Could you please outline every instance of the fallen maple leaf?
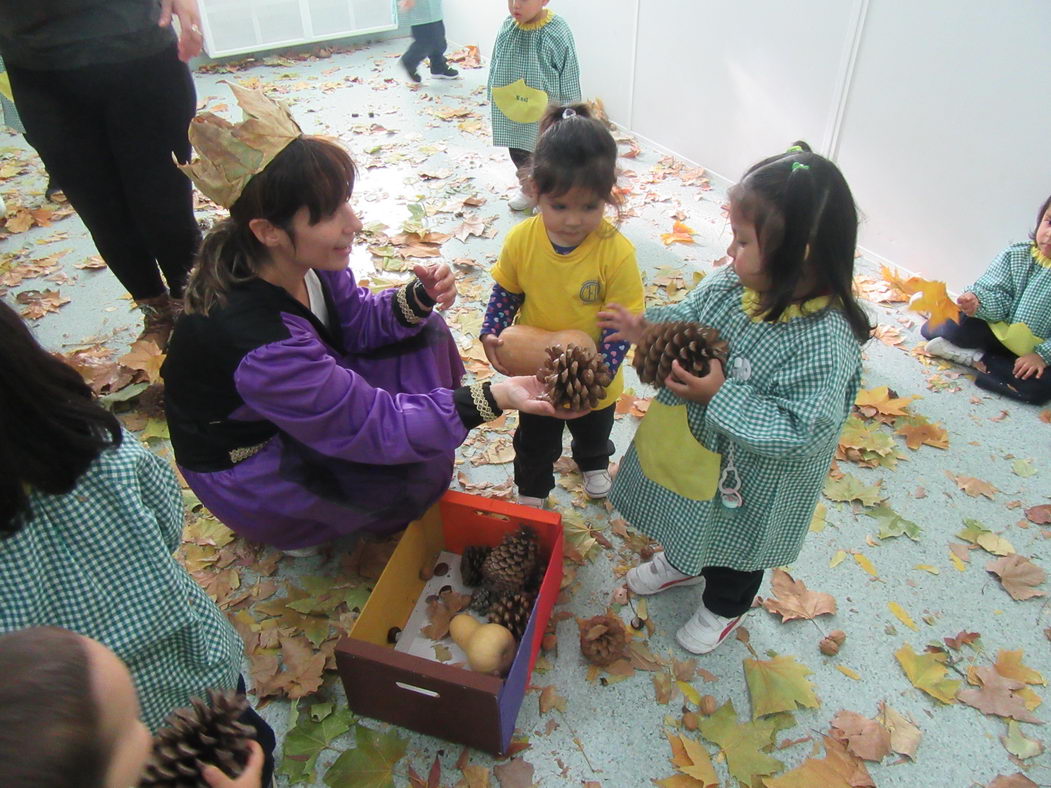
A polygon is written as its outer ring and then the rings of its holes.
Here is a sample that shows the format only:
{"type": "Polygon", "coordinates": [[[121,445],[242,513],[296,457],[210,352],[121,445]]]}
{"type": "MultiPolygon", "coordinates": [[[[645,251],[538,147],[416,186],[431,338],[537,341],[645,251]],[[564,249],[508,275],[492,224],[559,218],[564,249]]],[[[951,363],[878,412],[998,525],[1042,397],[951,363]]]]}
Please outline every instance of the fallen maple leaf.
{"type": "Polygon", "coordinates": [[[566,710],[566,699],[558,694],[554,685],[549,685],[542,688],[539,698],[539,708],[540,714],[544,714],[555,708],[564,713],[566,710]]]}
{"type": "Polygon", "coordinates": [[[900,398],[894,396],[887,385],[859,391],[854,404],[864,413],[868,410],[887,416],[902,416],[907,415],[906,408],[910,402],[918,397],[914,396],[900,398]]]}
{"type": "Polygon", "coordinates": [[[1025,688],[1025,683],[999,674],[993,666],[983,666],[972,669],[980,689],[963,689],[957,695],[957,699],[985,713],[1032,723],[1041,723],[1039,719],[1035,717],[1026,709],[1022,698],[1017,696],[1015,691],[1025,688]]]}
{"type": "Polygon", "coordinates": [[[682,773],[672,777],[653,781],[663,788],[717,788],[719,784],[709,753],[699,742],[685,735],[677,735],[664,731],[672,750],[671,763],[682,773]]]}
{"type": "Polygon", "coordinates": [[[954,637],[947,637],[943,638],[943,642],[950,648],[954,650],[960,650],[963,645],[969,645],[980,639],[980,634],[975,632],[970,632],[962,631],[954,637]]]}
{"type": "Polygon", "coordinates": [[[883,539],[893,538],[904,535],[913,540],[917,541],[921,532],[920,526],[914,522],[908,520],[889,507],[882,505],[865,512],[870,517],[877,520],[879,525],[878,538],[883,539]]]}
{"type": "Polygon", "coordinates": [[[986,788],[1039,788],[1038,784],[1034,782],[1020,772],[1017,772],[1012,775],[1005,776],[1001,775],[997,776],[986,788]]]}
{"type": "Polygon", "coordinates": [[[849,751],[862,759],[877,762],[881,761],[891,750],[891,732],[879,722],[865,717],[855,712],[842,710],[832,718],[830,736],[844,743],[849,751]]]}
{"type": "Polygon", "coordinates": [[[945,652],[915,654],[910,645],[906,644],[894,653],[904,672],[913,685],[941,702],[948,704],[955,702],[955,697],[961,684],[959,680],[945,679],[948,670],[945,666],[947,656],[945,652]]]}
{"type": "Polygon", "coordinates": [[[695,243],[693,236],[697,233],[692,229],[680,221],[674,222],[672,232],[661,234],[661,239],[666,246],[674,243],[692,244],[695,243]]]}
{"type": "Polygon", "coordinates": [[[509,761],[495,766],[493,771],[502,788],[532,788],[534,783],[533,779],[534,769],[533,765],[521,758],[514,758],[509,761]]]}
{"type": "Polygon", "coordinates": [[[999,650],[994,665],[995,669],[1000,675],[1029,684],[1038,684],[1046,686],[1047,682],[1043,675],[1038,671],[1027,666],[1022,661],[1024,652],[1020,650],[999,650]]]}
{"type": "Polygon", "coordinates": [[[890,733],[890,742],[892,750],[915,761],[917,750],[923,734],[914,723],[891,707],[882,702],[879,705],[879,721],[890,733]]]}
{"type": "Polygon", "coordinates": [[[132,343],[130,352],[121,357],[120,362],[128,368],[143,371],[147,380],[151,383],[157,382],[161,379],[160,370],[166,357],[154,341],[146,339],[142,339],[132,343]]]}
{"type": "Polygon", "coordinates": [[[763,785],[767,788],[814,788],[818,785],[822,788],[868,788],[875,785],[864,764],[848,752],[844,745],[826,735],[823,739],[826,754],[823,759],[808,758],[798,767],[777,777],[764,780],[763,785]]]}
{"type": "Polygon", "coordinates": [[[1046,580],[1046,572],[1027,558],[1016,554],[1012,554],[990,562],[986,564],[986,571],[992,572],[998,576],[1003,587],[1015,600],[1023,600],[1039,596],[1046,596],[1046,592],[1034,588],[1046,580]]]}
{"type": "Polygon", "coordinates": [[[16,302],[25,306],[20,314],[28,319],[37,320],[49,313],[57,312],[61,307],[70,302],[70,298],[65,298],[56,290],[24,290],[14,297],[16,302]]]}
{"type": "Polygon", "coordinates": [[[946,471],[946,475],[956,483],[958,487],[968,495],[972,497],[984,496],[991,500],[999,490],[988,482],[974,477],[959,475],[946,471]]]}
{"type": "Polygon", "coordinates": [[[856,500],[865,506],[876,506],[883,498],[880,490],[882,479],[871,485],[865,485],[856,477],[851,474],[844,474],[841,479],[829,479],[824,488],[824,494],[829,500],[847,502],[856,500]]]}
{"type": "Polygon", "coordinates": [[[1016,721],[1012,719],[1007,722],[1008,734],[1000,738],[1002,744],[1009,753],[1022,761],[1039,755],[1045,750],[1042,742],[1025,737],[1016,721]]]}
{"type": "Polygon", "coordinates": [[[769,660],[743,659],[745,675],[752,702],[753,720],[778,712],[794,710],[798,707],[816,708],[821,704],[814,693],[812,683],[805,677],[814,673],[808,667],[798,662],[794,657],[781,655],[769,660]]]}
{"type": "Polygon", "coordinates": [[[1039,525],[1051,523],[1051,504],[1045,504],[1031,507],[1024,510],[1026,518],[1031,522],[1039,525]]]}
{"type": "Polygon", "coordinates": [[[747,722],[739,722],[731,700],[727,702],[713,714],[700,722],[699,729],[704,738],[719,746],[726,759],[727,768],[732,776],[746,785],[754,785],[755,777],[775,774],[783,768],[782,762],[763,752],[772,748],[774,735],[780,728],[791,726],[790,717],[779,715],[762,720],[747,722]]]}
{"type": "Polygon", "coordinates": [[[804,582],[795,580],[789,573],[781,569],[775,569],[772,576],[771,585],[775,598],[764,598],[761,604],[768,612],[782,615],[782,623],[794,619],[813,619],[820,615],[836,614],[836,599],[827,593],[808,590],[804,582]]]}
{"type": "Polygon", "coordinates": [[[948,321],[959,322],[959,306],[948,297],[945,282],[919,280],[916,286],[916,291],[909,304],[909,309],[921,313],[927,313],[930,326],[936,328],[948,321]]]}
{"type": "Polygon", "coordinates": [[[908,448],[915,451],[919,449],[921,445],[927,445],[941,449],[948,449],[948,433],[940,424],[926,422],[921,424],[903,425],[896,430],[896,434],[905,437],[908,448]]]}
{"type": "Polygon", "coordinates": [[[342,752],[326,773],[324,779],[326,785],[338,788],[345,786],[385,786],[394,784],[394,766],[405,754],[407,742],[393,731],[382,733],[358,724],[355,728],[355,748],[342,752]]]}

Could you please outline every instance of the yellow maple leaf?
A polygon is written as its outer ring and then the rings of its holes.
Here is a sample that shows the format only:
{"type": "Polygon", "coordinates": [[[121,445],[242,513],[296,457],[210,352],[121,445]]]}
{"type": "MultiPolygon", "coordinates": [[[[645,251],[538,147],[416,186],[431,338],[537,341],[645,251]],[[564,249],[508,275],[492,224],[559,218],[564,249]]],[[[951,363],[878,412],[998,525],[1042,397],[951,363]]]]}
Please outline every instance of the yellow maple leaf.
{"type": "Polygon", "coordinates": [[[779,712],[796,710],[797,706],[815,708],[819,706],[820,702],[814,693],[811,682],[805,677],[813,673],[808,667],[796,661],[794,657],[781,655],[769,660],[743,659],[746,680],[752,701],[754,719],[779,712]]]}
{"type": "Polygon", "coordinates": [[[896,434],[905,437],[908,448],[915,451],[922,445],[927,445],[941,449],[948,449],[948,437],[947,432],[940,424],[927,422],[922,424],[906,425],[896,430],[896,434]]]}
{"type": "Polygon", "coordinates": [[[151,340],[144,339],[133,342],[130,352],[120,358],[120,362],[129,368],[143,371],[149,383],[157,382],[160,378],[160,370],[165,358],[165,354],[161,352],[157,344],[151,340]]]}
{"type": "Polygon", "coordinates": [[[919,284],[925,280],[915,276],[905,279],[897,273],[884,265],[881,268],[881,275],[891,286],[902,294],[900,300],[905,301],[910,296],[917,292],[919,284]]]}
{"type": "Polygon", "coordinates": [[[694,230],[680,221],[674,222],[672,232],[662,234],[661,239],[666,246],[675,243],[691,244],[695,243],[693,236],[696,234],[694,230]]]}
{"type": "Polygon", "coordinates": [[[908,414],[905,409],[912,400],[917,399],[916,395],[905,397],[893,397],[888,386],[881,386],[870,389],[859,391],[854,404],[860,408],[870,407],[880,414],[891,416],[903,416],[908,414]]]}
{"type": "Polygon", "coordinates": [[[958,322],[959,316],[959,307],[948,297],[945,282],[919,280],[914,296],[910,302],[909,308],[914,311],[927,314],[931,327],[937,327],[948,321],[958,322]]]}
{"type": "Polygon", "coordinates": [[[910,645],[906,644],[894,653],[911,684],[947,705],[953,703],[962,681],[944,678],[948,671],[945,665],[947,655],[943,652],[916,654],[910,645]]]}
{"type": "Polygon", "coordinates": [[[826,788],[848,788],[852,786],[871,785],[875,784],[862,761],[847,750],[845,745],[826,735],[824,741],[826,753],[824,759],[808,758],[799,766],[779,776],[763,780],[763,785],[767,788],[812,788],[817,785],[826,788]]]}
{"type": "Polygon", "coordinates": [[[1048,682],[1041,673],[1027,666],[1022,662],[1023,650],[999,650],[994,665],[996,672],[1005,677],[1021,681],[1027,684],[1038,684],[1046,686],[1048,682]]]}

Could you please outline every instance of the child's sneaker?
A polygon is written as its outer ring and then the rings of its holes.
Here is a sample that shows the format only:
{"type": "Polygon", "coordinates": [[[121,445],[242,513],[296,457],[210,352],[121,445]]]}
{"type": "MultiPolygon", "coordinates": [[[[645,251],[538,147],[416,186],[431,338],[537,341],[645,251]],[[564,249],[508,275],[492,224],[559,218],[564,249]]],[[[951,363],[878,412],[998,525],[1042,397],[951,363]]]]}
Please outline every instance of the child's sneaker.
{"type": "Polygon", "coordinates": [[[585,493],[591,498],[596,499],[601,499],[607,497],[612,485],[612,477],[607,469],[583,471],[584,484],[583,485],[585,493]]]}
{"type": "Polygon", "coordinates": [[[421,83],[421,78],[417,70],[413,69],[411,71],[403,57],[398,60],[400,65],[407,75],[410,80],[415,83],[421,83]]]}
{"type": "Polygon", "coordinates": [[[684,586],[689,586],[704,582],[704,577],[700,575],[694,576],[683,574],[669,564],[663,551],[655,554],[652,559],[629,570],[626,576],[626,580],[630,590],[639,595],[650,595],[658,593],[673,587],[684,586]]]}
{"type": "Polygon", "coordinates": [[[529,506],[540,509],[544,509],[546,502],[545,498],[521,495],[518,495],[517,502],[521,505],[529,506]]]}
{"type": "Polygon", "coordinates": [[[964,348],[955,345],[943,337],[938,337],[927,341],[926,350],[929,354],[946,359],[963,366],[975,367],[985,353],[981,350],[964,348]]]}
{"type": "Polygon", "coordinates": [[[744,618],[744,614],[733,618],[727,618],[713,613],[702,604],[691,618],[676,632],[676,640],[684,649],[694,654],[705,654],[714,650],[736,630],[744,618]]]}
{"type": "Polygon", "coordinates": [[[431,76],[438,79],[457,79],[460,75],[459,71],[451,67],[447,66],[442,71],[432,71],[431,76]]]}
{"type": "Polygon", "coordinates": [[[508,204],[509,208],[514,211],[523,211],[530,210],[536,206],[536,202],[532,198],[527,195],[520,189],[514,196],[509,199],[508,204]]]}

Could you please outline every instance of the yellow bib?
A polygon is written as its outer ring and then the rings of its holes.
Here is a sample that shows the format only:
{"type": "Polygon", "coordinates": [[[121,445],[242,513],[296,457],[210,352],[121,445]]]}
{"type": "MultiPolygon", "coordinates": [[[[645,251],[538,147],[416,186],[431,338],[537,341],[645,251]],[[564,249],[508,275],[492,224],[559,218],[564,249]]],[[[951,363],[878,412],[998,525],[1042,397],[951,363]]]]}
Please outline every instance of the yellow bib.
{"type": "Polygon", "coordinates": [[[998,322],[989,324],[990,329],[996,338],[1015,355],[1021,356],[1031,353],[1037,345],[1042,343],[1045,339],[1035,336],[1025,323],[1014,323],[998,322]]]}
{"type": "Polygon", "coordinates": [[[548,95],[545,91],[532,88],[527,85],[522,78],[513,83],[502,87],[492,88],[492,99],[495,104],[507,118],[518,123],[534,123],[541,119],[548,105],[548,95]]]}
{"type": "Polygon", "coordinates": [[[653,400],[635,435],[634,444],[641,468],[647,478],[685,498],[700,501],[711,500],[717,491],[721,461],[721,455],[708,450],[697,441],[689,428],[686,405],[669,406],[653,400]]]}
{"type": "Polygon", "coordinates": [[[2,95],[10,101],[14,102],[13,95],[8,74],[5,72],[0,75],[0,95],[2,95]]]}

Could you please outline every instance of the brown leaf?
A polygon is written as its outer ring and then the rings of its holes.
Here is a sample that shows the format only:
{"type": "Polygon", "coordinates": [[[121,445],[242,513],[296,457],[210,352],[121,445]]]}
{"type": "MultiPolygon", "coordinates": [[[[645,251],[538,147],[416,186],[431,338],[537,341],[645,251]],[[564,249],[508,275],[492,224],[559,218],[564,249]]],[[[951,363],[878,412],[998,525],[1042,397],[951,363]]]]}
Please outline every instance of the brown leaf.
{"type": "Polygon", "coordinates": [[[515,758],[505,763],[497,765],[492,769],[501,788],[532,788],[534,769],[533,765],[521,758],[515,758]]]}
{"type": "Polygon", "coordinates": [[[946,471],[946,475],[953,479],[960,489],[970,496],[975,497],[982,495],[992,500],[998,490],[994,486],[983,480],[962,475],[956,475],[946,471]]]}
{"type": "Polygon", "coordinates": [[[133,343],[130,352],[120,358],[120,362],[128,368],[143,371],[148,381],[153,384],[161,379],[160,370],[166,356],[153,340],[143,339],[133,343]]]}
{"type": "Polygon", "coordinates": [[[1038,596],[1046,596],[1046,591],[1036,590],[1035,586],[1039,585],[1045,581],[1047,576],[1045,571],[1028,559],[1017,554],[1011,554],[985,564],[986,570],[997,575],[1005,590],[1016,600],[1023,600],[1038,596]]]}
{"type": "Polygon", "coordinates": [[[780,569],[774,569],[771,586],[776,598],[767,598],[762,601],[762,606],[769,612],[782,615],[782,623],[794,619],[811,619],[824,614],[834,614],[836,610],[836,600],[830,594],[808,590],[804,582],[796,580],[788,573],[780,569]]]}
{"type": "Polygon", "coordinates": [[[1025,510],[1025,515],[1030,522],[1040,525],[1051,523],[1051,504],[1047,504],[1031,507],[1025,510]]]}
{"type": "Polygon", "coordinates": [[[444,604],[442,600],[438,600],[427,605],[426,612],[430,623],[421,628],[421,634],[433,640],[439,640],[447,636],[449,632],[449,626],[454,613],[451,609],[444,604]]]}
{"type": "Polygon", "coordinates": [[[890,744],[893,751],[915,761],[917,750],[923,735],[919,729],[913,722],[883,702],[879,703],[879,721],[890,733],[890,744]]]}
{"type": "Polygon", "coordinates": [[[1034,782],[1020,772],[1015,773],[1007,776],[1001,775],[997,776],[993,781],[988,784],[987,788],[1039,788],[1038,784],[1034,782]]]}
{"type": "Polygon", "coordinates": [[[946,637],[942,639],[951,649],[960,650],[963,645],[971,644],[980,638],[980,634],[976,632],[961,631],[954,637],[946,637]]]}
{"type": "Polygon", "coordinates": [[[26,306],[21,312],[22,316],[32,320],[38,319],[49,313],[57,312],[59,308],[70,302],[69,298],[62,297],[57,290],[27,290],[19,293],[15,298],[16,302],[26,306]]]}
{"type": "Polygon", "coordinates": [[[554,709],[558,709],[564,713],[566,710],[566,699],[558,694],[554,685],[549,685],[542,688],[539,699],[539,708],[540,714],[544,714],[554,709]]]}
{"type": "Polygon", "coordinates": [[[672,658],[672,669],[675,680],[687,682],[691,681],[696,673],[697,664],[697,660],[691,659],[682,661],[672,658]]]}
{"type": "Polygon", "coordinates": [[[1024,682],[1002,676],[991,666],[974,667],[973,672],[981,685],[979,689],[962,689],[957,696],[958,700],[974,707],[985,713],[1032,723],[1041,723],[1039,719],[1033,716],[1025,707],[1022,699],[1013,693],[1025,687],[1024,682]]]}
{"type": "Polygon", "coordinates": [[[674,686],[671,675],[662,671],[654,674],[652,679],[656,695],[656,703],[667,705],[670,702],[674,688],[674,686]]]}
{"type": "Polygon", "coordinates": [[[855,712],[843,710],[837,713],[831,721],[830,735],[845,744],[848,750],[864,760],[879,762],[891,751],[891,736],[889,731],[880,723],[855,712]]]}

